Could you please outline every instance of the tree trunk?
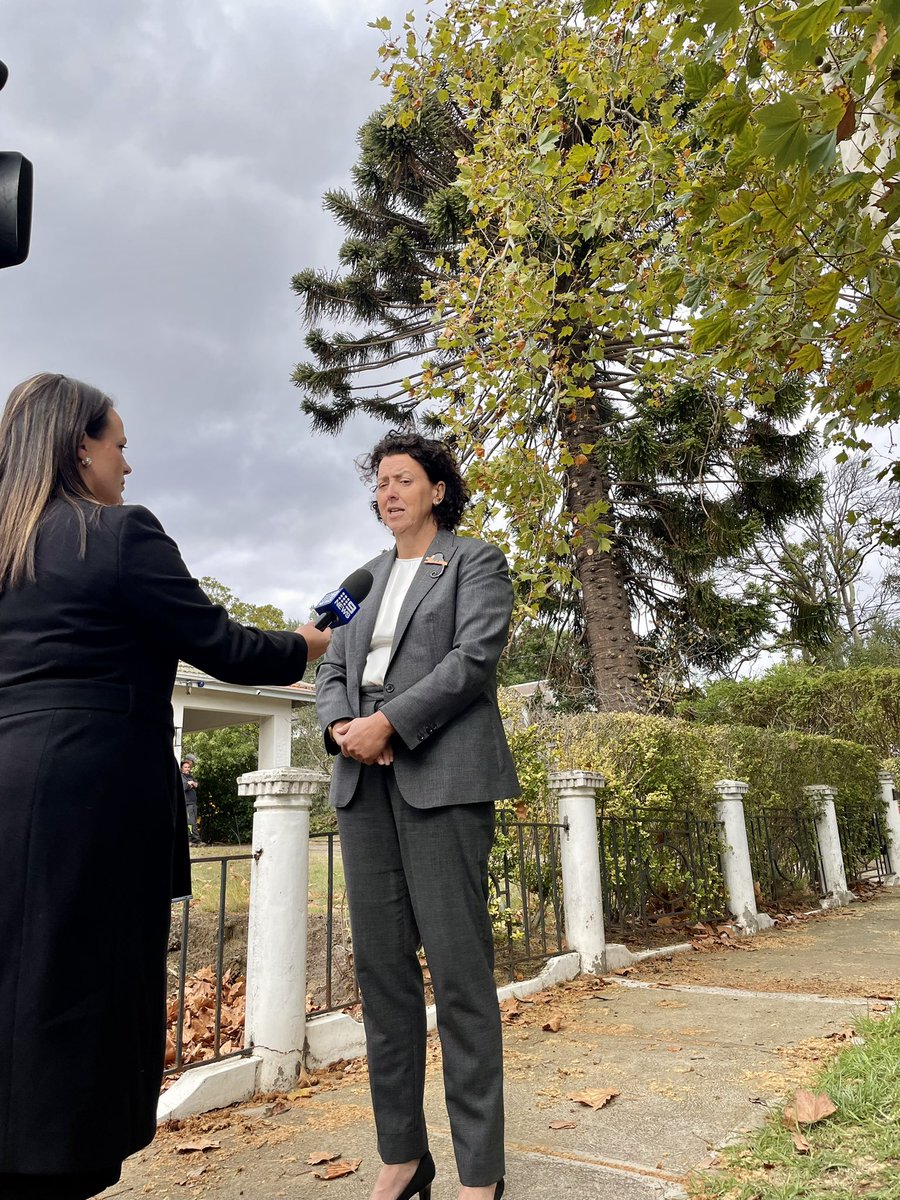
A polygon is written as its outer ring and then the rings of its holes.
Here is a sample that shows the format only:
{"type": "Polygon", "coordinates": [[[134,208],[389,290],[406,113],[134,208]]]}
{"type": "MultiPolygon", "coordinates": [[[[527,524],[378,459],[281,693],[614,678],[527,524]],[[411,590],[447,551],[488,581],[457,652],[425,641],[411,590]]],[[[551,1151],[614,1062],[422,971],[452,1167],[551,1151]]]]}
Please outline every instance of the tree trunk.
{"type": "MultiPolygon", "coordinates": [[[[599,550],[596,537],[588,535],[576,550],[577,573],[581,584],[585,628],[594,674],[597,707],[602,711],[641,711],[647,708],[647,694],[642,684],[637,639],[632,626],[622,560],[614,545],[609,551],[599,550]]],[[[610,479],[597,455],[592,455],[585,464],[569,469],[567,502],[570,511],[577,516],[599,501],[610,502],[610,479]]],[[[568,420],[569,412],[561,413],[565,440],[573,458],[582,457],[580,447],[584,443],[596,444],[599,435],[597,407],[586,403],[575,410],[575,421],[568,420]]],[[[611,509],[600,520],[613,527],[613,541],[615,536],[615,516],[611,509]]]]}

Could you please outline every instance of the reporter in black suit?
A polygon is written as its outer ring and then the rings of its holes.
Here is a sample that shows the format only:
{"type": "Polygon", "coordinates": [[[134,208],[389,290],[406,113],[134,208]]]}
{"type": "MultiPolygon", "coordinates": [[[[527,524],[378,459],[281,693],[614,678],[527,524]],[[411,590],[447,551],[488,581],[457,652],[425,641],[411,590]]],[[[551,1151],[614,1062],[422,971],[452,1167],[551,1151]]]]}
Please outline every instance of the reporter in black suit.
{"type": "Polygon", "coordinates": [[[296,632],[267,633],[237,624],[204,594],[152,512],[122,503],[127,466],[123,422],[101,391],[63,376],[42,374],[14,388],[0,423],[0,1090],[0,1195],[5,1200],[84,1200],[118,1180],[122,1159],[152,1140],[164,1058],[167,941],[171,898],[190,892],[185,805],[173,748],[172,688],[179,657],[230,682],[287,684],[300,679],[308,660],[321,656],[330,638],[309,624],[296,632]]]}

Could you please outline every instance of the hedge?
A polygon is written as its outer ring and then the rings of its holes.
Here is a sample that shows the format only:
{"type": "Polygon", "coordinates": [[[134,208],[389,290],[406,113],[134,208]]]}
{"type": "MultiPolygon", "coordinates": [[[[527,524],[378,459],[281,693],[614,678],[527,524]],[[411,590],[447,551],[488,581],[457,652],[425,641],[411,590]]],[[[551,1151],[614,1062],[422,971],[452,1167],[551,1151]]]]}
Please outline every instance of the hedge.
{"type": "Polygon", "coordinates": [[[884,758],[900,756],[900,668],[859,667],[833,671],[793,664],[776,668],[760,680],[721,681],[711,685],[705,697],[679,705],[679,714],[706,724],[737,724],[833,736],[870,747],[884,758]]]}
{"type": "Polygon", "coordinates": [[[544,716],[525,729],[510,721],[510,743],[523,779],[523,799],[535,814],[546,810],[546,771],[553,769],[598,771],[608,781],[601,798],[607,813],[624,815],[641,806],[662,807],[703,817],[711,815],[717,796],[713,783],[724,778],[741,780],[749,784],[748,804],[776,808],[792,808],[803,802],[803,786],[824,783],[838,788],[840,804],[853,806],[860,814],[874,814],[881,799],[878,784],[879,758],[871,749],[833,738],[735,725],[705,725],[650,715],[581,713],[567,716],[544,716]]]}

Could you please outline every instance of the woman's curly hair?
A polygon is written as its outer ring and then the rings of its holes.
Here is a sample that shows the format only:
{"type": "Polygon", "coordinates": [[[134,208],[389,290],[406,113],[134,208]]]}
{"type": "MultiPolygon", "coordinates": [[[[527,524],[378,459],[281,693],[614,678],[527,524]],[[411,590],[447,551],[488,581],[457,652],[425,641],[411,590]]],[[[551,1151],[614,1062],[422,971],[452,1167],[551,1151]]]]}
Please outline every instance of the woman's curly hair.
{"type": "MultiPolygon", "coordinates": [[[[432,511],[439,528],[454,531],[469,500],[469,493],[452,452],[445,441],[427,438],[417,433],[392,430],[376,444],[371,453],[356,460],[357,467],[364,481],[374,485],[382,459],[395,455],[408,455],[421,465],[429,479],[433,483],[443,482],[446,490],[442,499],[432,511]]],[[[380,520],[377,499],[370,505],[380,520]]]]}

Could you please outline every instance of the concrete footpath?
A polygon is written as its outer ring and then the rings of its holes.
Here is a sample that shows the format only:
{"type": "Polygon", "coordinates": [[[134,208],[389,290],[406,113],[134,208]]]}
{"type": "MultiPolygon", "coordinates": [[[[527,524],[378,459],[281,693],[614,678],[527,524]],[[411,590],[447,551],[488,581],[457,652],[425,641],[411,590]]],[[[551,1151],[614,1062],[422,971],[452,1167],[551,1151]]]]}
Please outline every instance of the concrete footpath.
{"type": "MultiPolygon", "coordinates": [[[[634,1200],[682,1196],[685,1174],[712,1161],[722,1143],[763,1122],[767,1108],[804,1083],[844,1042],[855,1019],[900,997],[900,888],[869,900],[742,941],[739,948],[708,949],[654,960],[604,980],[577,980],[504,1006],[507,1114],[507,1194],[511,1200],[539,1200],[567,1196],[593,1200],[634,1200]]],[[[319,1073],[289,1098],[265,1098],[162,1128],[156,1142],[126,1164],[121,1182],[104,1194],[104,1200],[211,1198],[218,1200],[333,1197],[337,1200],[365,1200],[378,1169],[364,1061],[319,1073]],[[351,1173],[330,1180],[318,1179],[327,1158],[351,1173]]],[[[430,1039],[426,1108],[438,1172],[432,1200],[455,1200],[457,1184],[450,1138],[442,1102],[439,1043],[433,1034],[430,1039]]]]}

